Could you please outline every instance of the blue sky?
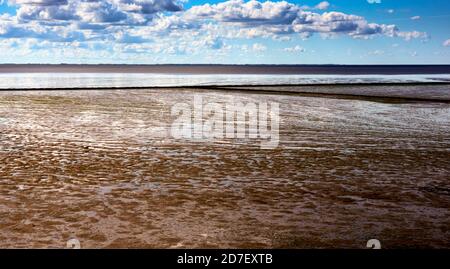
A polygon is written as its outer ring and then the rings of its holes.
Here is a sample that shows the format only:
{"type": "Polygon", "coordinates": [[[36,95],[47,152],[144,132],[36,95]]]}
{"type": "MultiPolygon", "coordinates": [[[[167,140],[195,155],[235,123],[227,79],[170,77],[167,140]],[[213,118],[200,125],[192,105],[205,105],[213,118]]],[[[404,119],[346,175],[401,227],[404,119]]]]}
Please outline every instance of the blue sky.
{"type": "Polygon", "coordinates": [[[450,0],[338,0],[320,1],[304,0],[279,1],[233,0],[229,1],[183,0],[102,0],[95,1],[75,0],[0,0],[0,63],[123,63],[132,64],[191,63],[254,64],[450,64],[450,0]]]}

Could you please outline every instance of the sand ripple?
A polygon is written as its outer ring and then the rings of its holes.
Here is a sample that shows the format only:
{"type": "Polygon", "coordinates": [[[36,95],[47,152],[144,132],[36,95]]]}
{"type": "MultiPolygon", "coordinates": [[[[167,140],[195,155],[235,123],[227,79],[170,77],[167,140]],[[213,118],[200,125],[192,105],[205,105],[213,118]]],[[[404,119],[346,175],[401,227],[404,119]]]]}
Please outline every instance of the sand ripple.
{"type": "Polygon", "coordinates": [[[347,247],[364,248],[367,240],[373,237],[381,240],[384,247],[450,247],[450,108],[449,104],[427,103],[390,104],[366,101],[241,93],[216,93],[188,90],[138,90],[132,91],[1,92],[0,98],[0,247],[64,247],[68,238],[79,238],[83,247],[246,247],[347,247]],[[280,148],[262,151],[256,141],[234,140],[199,142],[175,140],[165,135],[171,121],[170,108],[174,103],[192,99],[194,93],[201,94],[205,100],[220,102],[231,100],[254,102],[279,102],[282,122],[280,148]]]}

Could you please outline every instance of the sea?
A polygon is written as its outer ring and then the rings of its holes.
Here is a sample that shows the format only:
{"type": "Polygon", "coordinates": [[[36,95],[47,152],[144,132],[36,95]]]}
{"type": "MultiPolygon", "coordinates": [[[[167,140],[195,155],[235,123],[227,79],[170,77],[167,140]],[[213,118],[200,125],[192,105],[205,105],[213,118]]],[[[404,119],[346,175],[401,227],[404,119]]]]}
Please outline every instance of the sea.
{"type": "Polygon", "coordinates": [[[312,74],[305,75],[299,74],[295,75],[291,74],[178,74],[156,73],[74,73],[0,73],[0,89],[49,89],[56,88],[60,89],[69,88],[95,88],[166,87],[201,86],[224,86],[247,85],[318,85],[350,84],[409,83],[427,83],[446,82],[450,83],[450,74],[427,74],[381,75],[374,74],[358,75],[346,75],[312,74]]]}

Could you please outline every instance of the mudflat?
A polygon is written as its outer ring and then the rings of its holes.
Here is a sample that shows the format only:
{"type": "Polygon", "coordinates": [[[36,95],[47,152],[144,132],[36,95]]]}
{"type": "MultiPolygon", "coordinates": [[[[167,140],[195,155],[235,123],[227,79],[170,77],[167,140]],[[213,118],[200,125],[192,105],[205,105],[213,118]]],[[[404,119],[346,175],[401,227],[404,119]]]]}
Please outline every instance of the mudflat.
{"type": "Polygon", "coordinates": [[[450,248],[450,104],[440,102],[382,102],[368,98],[352,99],[311,96],[241,92],[212,91],[192,89],[41,91],[14,91],[0,92],[0,248],[64,248],[68,239],[77,238],[83,248],[184,248],[311,248],[365,248],[367,240],[374,238],[380,240],[384,248],[415,247],[450,248]],[[248,139],[222,139],[199,141],[173,138],[166,132],[172,123],[171,107],[178,102],[190,102],[198,94],[207,102],[277,102],[280,108],[280,143],[275,149],[261,149],[258,142],[248,139]]]}

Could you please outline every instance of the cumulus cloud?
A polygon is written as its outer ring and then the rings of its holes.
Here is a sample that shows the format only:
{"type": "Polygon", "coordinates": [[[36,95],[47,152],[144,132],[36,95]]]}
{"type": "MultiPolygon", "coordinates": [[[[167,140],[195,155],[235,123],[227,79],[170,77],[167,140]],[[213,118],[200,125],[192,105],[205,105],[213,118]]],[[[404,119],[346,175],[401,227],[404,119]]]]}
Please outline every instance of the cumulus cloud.
{"type": "Polygon", "coordinates": [[[171,0],[113,0],[114,3],[123,10],[125,11],[139,13],[148,14],[152,14],[163,11],[168,11],[172,12],[181,11],[182,9],[181,5],[176,2],[177,1],[171,0]]]}
{"type": "Polygon", "coordinates": [[[253,0],[246,2],[239,0],[233,0],[225,2],[212,5],[208,4],[193,7],[186,12],[186,18],[191,19],[214,19],[218,21],[225,22],[241,23],[248,25],[256,25],[269,24],[273,25],[278,24],[290,24],[295,20],[300,10],[299,6],[284,1],[280,2],[274,2],[268,1],[264,2],[260,2],[253,0]]]}
{"type": "Polygon", "coordinates": [[[44,6],[61,5],[65,5],[67,4],[67,0],[11,0],[8,2],[14,5],[29,5],[44,6]]]}
{"type": "Polygon", "coordinates": [[[325,10],[329,8],[330,7],[330,3],[326,1],[324,1],[315,6],[315,8],[321,10],[325,10]]]}
{"type": "Polygon", "coordinates": [[[64,5],[61,6],[57,5],[50,5],[50,2],[42,5],[37,5],[25,4],[21,5],[17,12],[17,19],[20,21],[40,21],[38,20],[45,21],[63,21],[74,20],[78,19],[75,13],[68,6],[64,5]]]}
{"type": "MultiPolygon", "coordinates": [[[[228,40],[237,39],[269,38],[280,41],[289,40],[293,37],[307,39],[316,34],[326,37],[349,36],[353,38],[366,39],[378,36],[385,36],[407,40],[428,38],[426,33],[415,31],[405,32],[398,29],[396,25],[379,24],[367,21],[364,17],[335,11],[323,11],[330,8],[330,4],[325,1],[308,10],[296,4],[285,2],[232,0],[215,4],[207,4],[194,6],[187,10],[183,10],[180,0],[10,0],[9,2],[17,7],[16,15],[0,15],[0,39],[38,39],[53,44],[48,46],[56,49],[59,43],[61,47],[74,47],[81,49],[132,53],[146,51],[169,53],[200,53],[202,49],[221,51],[229,49],[228,40]]],[[[260,52],[264,51],[268,48],[259,42],[247,47],[251,51],[260,52]]],[[[304,52],[303,48],[296,46],[284,49],[287,52],[304,52]]]]}
{"type": "MultiPolygon", "coordinates": [[[[392,37],[401,37],[407,40],[415,38],[425,38],[427,34],[415,31],[411,32],[400,32],[395,25],[390,25],[370,23],[360,16],[333,11],[321,14],[304,10],[300,6],[286,2],[261,2],[254,0],[246,2],[242,0],[232,0],[212,5],[208,4],[193,7],[186,11],[169,15],[162,13],[181,11],[181,6],[174,0],[101,0],[97,1],[87,0],[15,0],[11,2],[20,5],[15,20],[26,22],[34,21],[48,23],[72,23],[82,29],[101,30],[107,27],[122,26],[144,25],[152,29],[146,32],[164,31],[166,35],[169,30],[177,31],[183,29],[200,29],[209,24],[218,25],[217,29],[222,31],[225,36],[246,37],[277,37],[288,34],[298,34],[303,38],[307,38],[316,33],[327,35],[347,35],[357,38],[365,38],[376,35],[384,35],[392,37]]],[[[329,3],[325,1],[317,5],[318,8],[324,9],[329,7],[329,3]]]]}
{"type": "Polygon", "coordinates": [[[411,17],[411,20],[420,20],[421,18],[421,16],[415,16],[411,17]]]}
{"type": "Polygon", "coordinates": [[[125,24],[142,24],[147,22],[152,19],[155,14],[163,12],[174,12],[182,10],[181,5],[175,0],[99,0],[95,1],[91,0],[10,0],[9,3],[20,6],[17,12],[18,19],[25,21],[34,20],[57,21],[77,21],[85,23],[115,23],[122,22],[125,24]]]}
{"type": "Polygon", "coordinates": [[[310,6],[306,5],[301,6],[302,9],[305,10],[315,10],[313,9],[320,10],[325,10],[329,8],[330,7],[330,3],[326,1],[324,1],[314,6],[310,6]]]}
{"type": "Polygon", "coordinates": [[[376,35],[384,35],[392,37],[403,37],[409,40],[413,38],[424,38],[427,34],[416,32],[400,32],[395,25],[390,25],[370,23],[360,16],[353,15],[340,12],[326,12],[322,14],[304,10],[300,6],[286,2],[270,2],[272,1],[261,2],[254,0],[246,2],[239,0],[232,0],[214,5],[207,4],[194,7],[186,11],[183,15],[185,21],[190,21],[215,20],[223,24],[234,25],[252,30],[240,30],[241,33],[246,32],[254,37],[257,36],[269,36],[298,33],[302,38],[307,38],[316,33],[327,35],[337,35],[342,34],[351,36],[357,38],[366,38],[376,35]]]}

